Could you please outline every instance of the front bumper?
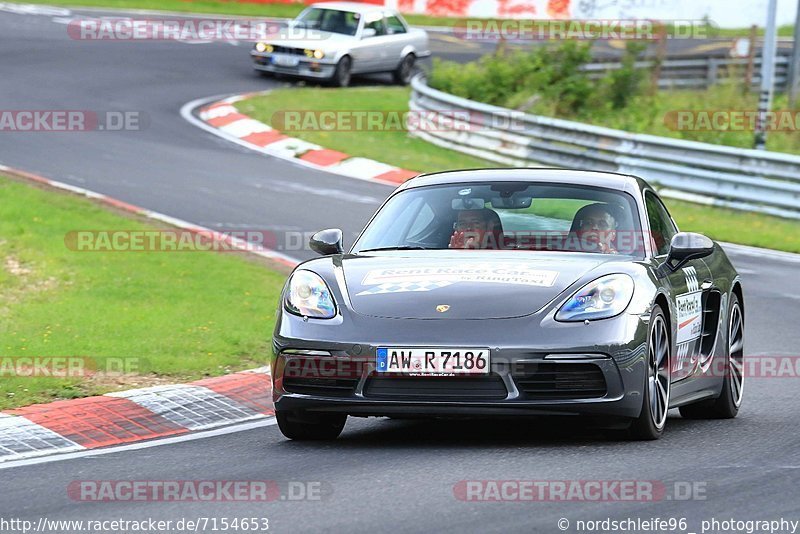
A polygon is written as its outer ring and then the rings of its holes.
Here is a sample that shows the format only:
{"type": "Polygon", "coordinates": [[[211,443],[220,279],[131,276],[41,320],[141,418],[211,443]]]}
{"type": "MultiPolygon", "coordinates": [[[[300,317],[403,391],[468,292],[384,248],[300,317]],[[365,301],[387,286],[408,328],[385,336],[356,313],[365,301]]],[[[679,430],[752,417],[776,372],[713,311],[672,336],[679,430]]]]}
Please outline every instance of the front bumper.
{"type": "MultiPolygon", "coordinates": [[[[281,336],[280,326],[273,339],[275,357],[272,362],[273,396],[276,410],[344,413],[357,416],[401,415],[406,416],[490,416],[587,415],[632,418],[640,414],[645,376],[646,323],[636,315],[619,317],[615,325],[570,325],[574,330],[570,340],[577,342],[571,347],[556,345],[540,334],[541,344],[533,347],[512,343],[500,344],[495,338],[514,331],[519,338],[519,319],[491,321],[457,343],[427,343],[435,337],[441,340],[442,321],[395,321],[403,334],[390,343],[362,337],[351,341],[335,341],[281,336]],[[376,350],[380,346],[488,346],[491,354],[490,374],[479,377],[412,377],[375,373],[376,350]],[[629,333],[621,342],[608,342],[604,337],[613,337],[621,332],[629,333]],[[580,342],[583,337],[596,340],[589,346],[580,342]]],[[[281,323],[295,325],[295,317],[284,317],[281,323]]],[[[382,330],[373,326],[373,332],[382,330]]]]}
{"type": "Polygon", "coordinates": [[[335,72],[336,64],[307,58],[303,56],[298,58],[298,62],[297,66],[282,66],[274,64],[272,60],[273,55],[269,53],[260,53],[256,51],[251,51],[251,57],[253,61],[253,68],[256,70],[273,73],[284,74],[301,77],[324,79],[332,78],[335,72]]]}

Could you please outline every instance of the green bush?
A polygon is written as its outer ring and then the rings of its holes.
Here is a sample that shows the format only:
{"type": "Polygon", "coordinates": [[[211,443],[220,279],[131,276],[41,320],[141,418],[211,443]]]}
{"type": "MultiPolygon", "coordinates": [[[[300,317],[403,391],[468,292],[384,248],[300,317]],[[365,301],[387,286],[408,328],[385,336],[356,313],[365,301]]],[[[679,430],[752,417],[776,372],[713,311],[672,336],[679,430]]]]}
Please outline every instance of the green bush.
{"type": "Polygon", "coordinates": [[[645,77],[649,71],[636,68],[635,63],[641,53],[648,47],[644,44],[633,41],[628,41],[622,60],[622,68],[608,72],[600,87],[607,93],[607,100],[610,104],[612,109],[617,110],[625,108],[631,99],[641,92],[645,77]]]}
{"type": "MultiPolygon", "coordinates": [[[[579,67],[591,61],[590,44],[569,41],[558,45],[546,45],[484,57],[476,63],[462,64],[436,60],[428,83],[433,87],[465,98],[545,116],[550,116],[634,132],[747,148],[752,148],[754,132],[725,130],[697,131],[671,129],[667,118],[670,113],[682,110],[756,110],[758,106],[757,93],[745,91],[741,83],[722,83],[705,90],[686,90],[652,91],[650,69],[636,69],[635,63],[647,47],[642,43],[629,42],[621,59],[622,67],[594,80],[579,67]]],[[[768,132],[767,150],[800,153],[800,137],[796,131],[768,132]]],[[[789,109],[786,94],[778,94],[772,109],[779,110],[789,109]]]]}
{"type": "Polygon", "coordinates": [[[590,45],[586,43],[567,42],[558,47],[540,46],[528,51],[515,51],[505,54],[485,56],[477,62],[464,65],[436,59],[429,82],[432,87],[463,97],[505,107],[518,107],[532,97],[538,97],[553,105],[556,112],[575,113],[584,106],[593,90],[593,83],[583,71],[579,70],[580,66],[591,61],[590,45]]]}

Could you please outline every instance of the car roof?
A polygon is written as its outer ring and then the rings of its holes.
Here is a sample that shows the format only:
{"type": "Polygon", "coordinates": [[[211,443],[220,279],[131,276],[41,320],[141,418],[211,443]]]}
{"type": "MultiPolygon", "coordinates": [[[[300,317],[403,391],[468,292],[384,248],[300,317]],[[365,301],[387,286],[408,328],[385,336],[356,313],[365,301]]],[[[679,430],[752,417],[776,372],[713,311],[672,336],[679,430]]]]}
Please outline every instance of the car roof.
{"type": "Polygon", "coordinates": [[[518,181],[531,182],[558,183],[599,187],[623,191],[636,195],[640,194],[642,190],[648,187],[647,182],[634,176],[602,171],[595,171],[571,169],[531,168],[497,169],[478,169],[447,171],[420,175],[407,181],[398,188],[398,190],[437,185],[455,184],[469,182],[518,181]]]}
{"type": "Polygon", "coordinates": [[[344,11],[362,13],[362,14],[374,12],[395,12],[395,10],[378,4],[370,4],[355,2],[343,2],[333,1],[331,2],[322,2],[311,4],[309,7],[323,8],[344,11]]]}

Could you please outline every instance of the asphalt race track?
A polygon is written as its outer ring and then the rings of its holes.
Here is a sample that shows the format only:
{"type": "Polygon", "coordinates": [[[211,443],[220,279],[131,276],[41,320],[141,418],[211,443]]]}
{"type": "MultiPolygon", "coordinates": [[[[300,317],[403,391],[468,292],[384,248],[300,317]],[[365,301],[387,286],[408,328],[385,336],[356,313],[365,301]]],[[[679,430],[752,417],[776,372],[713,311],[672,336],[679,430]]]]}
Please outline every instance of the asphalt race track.
{"type": "MultiPolygon", "coordinates": [[[[688,518],[688,532],[699,532],[701,519],[799,520],[796,492],[800,481],[800,435],[797,430],[797,399],[800,394],[800,376],[779,378],[753,378],[747,381],[744,404],[738,419],[725,421],[686,421],[676,413],[669,421],[665,436],[657,442],[628,442],[557,419],[518,423],[473,421],[435,422],[350,419],[340,440],[322,445],[285,441],[274,425],[259,424],[231,433],[144,448],[140,447],[0,469],[0,516],[30,519],[172,519],[267,517],[274,532],[559,532],[557,522],[564,517],[571,523],[565,532],[576,532],[576,520],[643,518],[688,518]],[[320,500],[278,500],[269,503],[75,502],[66,492],[71,481],[84,480],[261,480],[318,482],[323,491],[320,500]],[[654,502],[463,502],[453,490],[461,480],[651,480],[666,487],[667,496],[654,502]],[[675,486],[696,488],[692,499],[681,500],[675,486]]],[[[214,44],[82,42],[69,39],[65,25],[48,16],[0,13],[0,109],[142,110],[151,118],[142,131],[67,133],[0,133],[0,163],[110,195],[135,204],[212,228],[307,232],[336,225],[352,237],[390,190],[388,186],[334,176],[247,151],[191,126],[178,114],[182,104],[201,97],[267,89],[276,83],[252,75],[246,45],[214,44]]],[[[800,296],[793,290],[800,262],[742,252],[730,252],[744,279],[747,310],[746,355],[796,356],[800,340],[800,296]]],[[[311,257],[308,251],[286,252],[300,259],[311,257]]]]}

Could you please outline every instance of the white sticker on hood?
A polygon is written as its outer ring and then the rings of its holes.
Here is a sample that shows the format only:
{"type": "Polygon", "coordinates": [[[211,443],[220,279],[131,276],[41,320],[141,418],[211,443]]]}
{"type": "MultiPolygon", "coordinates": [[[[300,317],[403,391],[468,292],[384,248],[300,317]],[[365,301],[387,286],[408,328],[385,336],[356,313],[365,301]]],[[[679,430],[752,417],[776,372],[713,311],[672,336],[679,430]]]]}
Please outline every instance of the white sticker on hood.
{"type": "Polygon", "coordinates": [[[470,283],[491,283],[512,284],[541,287],[552,287],[558,275],[558,271],[531,269],[525,265],[511,264],[478,264],[470,266],[442,267],[414,267],[381,269],[369,271],[362,281],[363,285],[404,284],[430,284],[434,287],[439,284],[470,283]]]}

